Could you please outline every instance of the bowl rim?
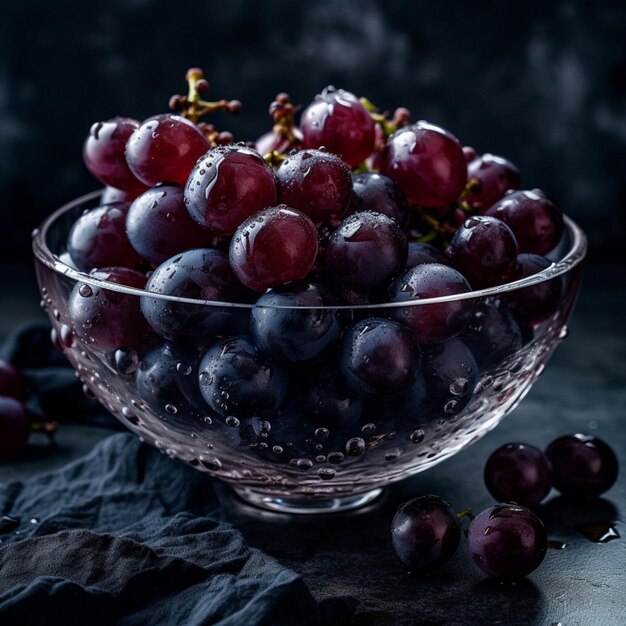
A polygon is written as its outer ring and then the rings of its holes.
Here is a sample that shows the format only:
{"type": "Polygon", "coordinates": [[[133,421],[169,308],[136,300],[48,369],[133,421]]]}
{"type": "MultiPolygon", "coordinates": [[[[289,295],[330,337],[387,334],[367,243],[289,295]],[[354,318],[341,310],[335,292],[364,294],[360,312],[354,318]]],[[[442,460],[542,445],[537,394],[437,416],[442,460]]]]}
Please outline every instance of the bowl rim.
{"type": "Polygon", "coordinates": [[[372,310],[440,304],[498,296],[541,283],[565,274],[583,261],[587,251],[587,239],[581,228],[569,216],[563,215],[565,228],[571,239],[571,244],[564,256],[540,272],[524,278],[501,285],[465,293],[399,302],[388,302],[371,304],[304,306],[227,302],[190,298],[157,293],[100,279],[73,268],[60,260],[49,248],[46,241],[49,230],[56,220],[66,213],[85,203],[93,201],[103,194],[103,190],[98,190],[79,197],[63,205],[47,217],[33,233],[33,252],[36,259],[57,273],[68,277],[79,283],[135,296],[166,300],[177,303],[226,308],[237,308],[250,309],[260,306],[279,309],[350,310],[372,310]]]}

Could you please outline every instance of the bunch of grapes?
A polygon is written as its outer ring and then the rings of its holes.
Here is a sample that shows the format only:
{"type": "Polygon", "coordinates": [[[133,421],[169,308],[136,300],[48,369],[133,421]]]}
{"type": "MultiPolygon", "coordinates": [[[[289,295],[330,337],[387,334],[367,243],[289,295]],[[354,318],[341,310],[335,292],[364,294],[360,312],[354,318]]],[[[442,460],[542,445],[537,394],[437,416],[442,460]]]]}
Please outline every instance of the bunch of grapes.
{"type": "Polygon", "coordinates": [[[291,382],[305,388],[299,397],[310,398],[310,414],[321,423],[346,424],[361,411],[363,399],[396,397],[429,415],[454,416],[468,402],[480,371],[520,349],[523,340],[554,313],[562,293],[558,279],[495,299],[462,298],[427,306],[408,306],[421,299],[464,294],[523,278],[551,265],[545,255],[557,245],[563,233],[563,214],[540,190],[522,190],[518,168],[503,158],[465,148],[449,131],[423,121],[412,123],[408,109],[398,108],[392,116],[379,112],[369,101],[328,86],[301,114],[284,92],[269,106],[274,128],[254,142],[235,142],[232,135],[200,120],[215,109],[238,113],[239,101],[204,101],[209,86],[198,68],[187,71],[188,95],[171,97],[172,111],[139,121],[119,117],[94,124],[83,147],[86,167],[106,186],[100,206],[80,216],[71,229],[64,258],[76,269],[115,282],[167,297],[135,297],[77,283],[68,306],[73,334],[96,348],[115,354],[136,347],[149,335],[157,345],[138,367],[137,386],[152,401],[165,396],[156,387],[174,383],[153,373],[170,371],[181,354],[187,354],[200,395],[178,389],[175,395],[180,407],[205,403],[221,418],[254,419],[285,404],[291,382]],[[168,297],[256,305],[250,310],[200,307],[171,301],[168,297]],[[368,317],[366,308],[344,316],[334,307],[386,303],[400,304],[368,317]]]}

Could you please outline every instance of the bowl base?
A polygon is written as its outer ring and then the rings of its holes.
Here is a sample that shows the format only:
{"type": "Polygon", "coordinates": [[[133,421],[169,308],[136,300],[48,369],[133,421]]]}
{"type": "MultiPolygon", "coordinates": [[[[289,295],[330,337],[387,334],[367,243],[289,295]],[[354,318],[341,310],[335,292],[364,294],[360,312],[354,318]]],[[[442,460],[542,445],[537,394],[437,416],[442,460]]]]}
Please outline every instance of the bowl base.
{"type": "Polygon", "coordinates": [[[380,497],[383,491],[380,487],[369,491],[351,495],[331,497],[326,499],[318,499],[310,500],[271,495],[244,488],[233,488],[238,497],[246,503],[263,509],[281,513],[310,515],[335,513],[353,510],[368,505],[380,497]]]}

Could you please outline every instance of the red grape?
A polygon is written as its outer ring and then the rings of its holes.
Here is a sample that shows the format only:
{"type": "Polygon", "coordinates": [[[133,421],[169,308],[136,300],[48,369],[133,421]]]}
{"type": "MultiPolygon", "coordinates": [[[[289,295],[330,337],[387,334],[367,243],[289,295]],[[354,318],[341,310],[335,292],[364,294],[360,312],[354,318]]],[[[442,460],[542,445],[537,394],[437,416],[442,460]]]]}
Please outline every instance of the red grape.
{"type": "Polygon", "coordinates": [[[169,114],[163,114],[147,119],[130,136],[126,145],[126,159],[133,174],[146,185],[153,186],[161,182],[174,183],[183,186],[196,162],[210,147],[208,140],[192,122],[182,117],[169,114]]]}
{"type": "Polygon", "coordinates": [[[131,205],[126,218],[126,230],[130,243],[142,257],[157,265],[176,254],[187,249],[205,247],[210,239],[210,234],[205,231],[190,217],[184,202],[182,188],[170,185],[162,185],[149,190],[138,197],[131,205]]]}
{"type": "Polygon", "coordinates": [[[371,153],[374,147],[375,136],[374,123],[369,113],[352,93],[329,86],[320,93],[303,113],[300,123],[304,148],[319,148],[323,146],[329,151],[339,156],[349,167],[355,167],[366,159],[371,153]]]}
{"type": "Polygon", "coordinates": [[[263,210],[249,218],[239,226],[232,239],[229,252],[230,264],[235,275],[247,287],[259,292],[291,281],[305,278],[312,268],[318,252],[318,241],[317,230],[311,220],[305,214],[283,205],[263,210]]]}
{"type": "Polygon", "coordinates": [[[187,208],[192,218],[204,228],[220,235],[232,235],[242,222],[256,212],[276,204],[276,187],[272,170],[255,150],[239,145],[231,145],[210,150],[195,166],[185,187],[184,195],[187,208]]]}
{"type": "MultiPolygon", "coordinates": [[[[140,301],[138,296],[126,294],[110,289],[101,288],[78,282],[74,287],[69,297],[68,306],[72,329],[76,335],[89,345],[101,350],[111,350],[136,346],[145,336],[149,329],[140,311],[140,301]]],[[[118,284],[142,289],[147,281],[141,272],[122,267],[110,267],[96,270],[90,273],[93,277],[118,284]]]]}
{"type": "Polygon", "coordinates": [[[423,121],[401,128],[389,138],[383,150],[381,160],[381,173],[392,179],[402,188],[410,203],[426,207],[447,207],[457,200],[467,183],[467,166],[461,145],[453,135],[441,128],[423,121]]]}
{"type": "Polygon", "coordinates": [[[508,190],[521,189],[521,175],[513,163],[499,156],[487,153],[469,162],[468,167],[468,179],[477,181],[477,185],[464,199],[474,211],[482,213],[503,197],[508,190]]]}
{"type": "Polygon", "coordinates": [[[145,261],[140,257],[130,243],[126,233],[126,217],[128,210],[128,204],[120,203],[103,206],[92,210],[80,216],[73,225],[70,231],[67,244],[67,249],[71,259],[78,269],[82,271],[89,271],[94,268],[105,267],[121,267],[136,268],[145,265],[145,261]]]}
{"type": "Polygon", "coordinates": [[[276,180],[279,201],[304,213],[317,223],[341,218],[345,213],[351,197],[352,181],[348,167],[334,154],[317,150],[304,150],[293,153],[285,159],[276,172],[276,180]]]}
{"type": "Polygon", "coordinates": [[[506,195],[498,202],[489,208],[484,214],[503,220],[511,229],[517,240],[520,253],[530,253],[542,255],[551,251],[558,243],[563,233],[564,228],[562,212],[556,205],[549,200],[540,189],[516,191],[506,195]]]}
{"type": "Polygon", "coordinates": [[[139,126],[139,122],[129,118],[117,117],[107,121],[94,123],[86,140],[83,149],[83,157],[87,169],[104,184],[132,194],[145,190],[146,186],[136,178],[129,168],[125,156],[125,149],[128,138],[139,126]]]}

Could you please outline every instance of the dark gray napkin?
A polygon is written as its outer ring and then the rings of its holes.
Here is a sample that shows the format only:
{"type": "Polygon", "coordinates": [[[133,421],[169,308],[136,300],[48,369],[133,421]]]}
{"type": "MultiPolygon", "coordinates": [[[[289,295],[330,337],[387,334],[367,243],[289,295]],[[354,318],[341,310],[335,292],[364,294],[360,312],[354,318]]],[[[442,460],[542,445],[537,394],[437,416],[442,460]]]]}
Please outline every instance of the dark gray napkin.
{"type": "MultiPolygon", "coordinates": [[[[117,434],[99,443],[89,455],[59,470],[22,482],[0,484],[0,515],[13,517],[0,523],[0,625],[76,624],[92,626],[99,624],[262,625],[297,624],[301,626],[321,623],[318,606],[300,577],[260,551],[247,546],[240,532],[229,525],[211,478],[181,463],[167,458],[129,434],[117,434]]],[[[20,368],[27,382],[29,407],[62,421],[110,424],[112,419],[97,402],[84,398],[79,383],[64,357],[51,348],[48,327],[32,327],[15,334],[6,341],[0,353],[20,368]]]]}
{"type": "Polygon", "coordinates": [[[0,513],[19,519],[19,527],[0,537],[0,624],[216,624],[223,625],[298,624],[303,626],[318,623],[317,605],[300,577],[263,553],[247,546],[240,533],[224,520],[224,514],[210,479],[198,472],[160,454],[129,434],[116,434],[100,443],[89,455],[57,471],[25,481],[0,485],[0,513]]]}

